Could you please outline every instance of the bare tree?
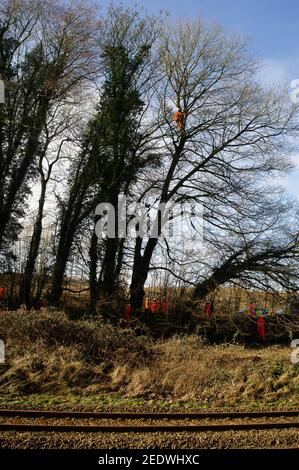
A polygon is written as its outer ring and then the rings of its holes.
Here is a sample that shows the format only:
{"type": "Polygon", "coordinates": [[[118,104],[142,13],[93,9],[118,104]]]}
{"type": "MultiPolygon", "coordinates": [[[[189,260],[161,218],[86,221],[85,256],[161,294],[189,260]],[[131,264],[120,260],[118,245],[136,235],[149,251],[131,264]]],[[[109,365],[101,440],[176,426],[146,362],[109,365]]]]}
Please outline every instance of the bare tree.
{"type": "MultiPolygon", "coordinates": [[[[290,167],[288,155],[291,150],[287,137],[297,132],[297,108],[288,102],[285,90],[264,89],[255,79],[256,65],[247,52],[247,44],[239,38],[226,36],[220,28],[206,24],[201,20],[190,23],[184,22],[178,24],[171,30],[167,29],[161,40],[160,52],[163,64],[161,70],[165,77],[157,91],[160,107],[161,138],[164,148],[163,172],[154,185],[159,203],[192,201],[204,204],[205,210],[211,211],[217,219],[217,202],[225,199],[226,213],[229,217],[230,207],[238,208],[238,201],[245,197],[248,201],[264,177],[284,171],[290,167]],[[186,118],[179,130],[172,119],[175,106],[181,109],[186,118]],[[254,180],[254,188],[247,185],[254,180]]],[[[134,309],[139,309],[142,305],[144,284],[147,278],[154,252],[158,244],[158,236],[145,240],[140,237],[136,239],[131,287],[131,301],[134,309]]],[[[155,232],[161,235],[161,227],[165,211],[158,211],[155,223],[155,232]]],[[[259,193],[259,199],[266,192],[264,187],[259,193]]]]}
{"type": "Polygon", "coordinates": [[[56,168],[57,164],[62,164],[62,160],[67,158],[64,151],[65,145],[72,140],[68,131],[74,127],[73,123],[74,119],[78,119],[78,114],[73,106],[68,105],[62,106],[60,102],[51,113],[48,120],[44,125],[44,135],[43,139],[44,145],[40,155],[37,170],[39,174],[40,193],[36,217],[33,226],[33,230],[26,262],[24,270],[20,292],[20,301],[30,307],[32,304],[32,282],[39,251],[42,236],[44,212],[48,187],[49,183],[53,178],[53,172],[56,168]]]}
{"type": "Polygon", "coordinates": [[[48,2],[23,0],[19,1],[6,0],[0,10],[1,23],[0,34],[0,72],[6,88],[6,99],[1,108],[0,131],[0,213],[1,220],[0,235],[0,248],[5,241],[15,240],[21,227],[19,221],[24,212],[24,206],[30,191],[30,183],[38,177],[38,164],[42,153],[47,147],[43,141],[44,135],[44,124],[55,105],[65,103],[71,96],[71,92],[94,72],[95,62],[93,35],[94,28],[93,11],[81,1],[68,6],[58,1],[48,2]]]}
{"type": "MultiPolygon", "coordinates": [[[[61,214],[57,252],[53,273],[52,302],[57,305],[61,297],[66,266],[71,252],[74,239],[87,219],[92,219],[96,206],[101,202],[111,203],[117,212],[118,198],[121,193],[128,195],[141,170],[156,163],[155,140],[152,136],[156,127],[151,122],[145,123],[148,104],[152,93],[152,84],[156,82],[157,69],[155,56],[151,52],[152,44],[157,38],[160,22],[151,17],[141,18],[136,11],[119,7],[111,7],[100,35],[103,78],[97,109],[87,125],[80,142],[80,152],[75,158],[70,175],[67,196],[60,204],[61,214]]],[[[97,238],[93,235],[89,252],[90,260],[90,308],[94,309],[99,291],[105,296],[111,296],[117,288],[119,274],[121,266],[124,240],[116,233],[114,238],[108,238],[101,242],[103,255],[100,260],[97,238]]]]}

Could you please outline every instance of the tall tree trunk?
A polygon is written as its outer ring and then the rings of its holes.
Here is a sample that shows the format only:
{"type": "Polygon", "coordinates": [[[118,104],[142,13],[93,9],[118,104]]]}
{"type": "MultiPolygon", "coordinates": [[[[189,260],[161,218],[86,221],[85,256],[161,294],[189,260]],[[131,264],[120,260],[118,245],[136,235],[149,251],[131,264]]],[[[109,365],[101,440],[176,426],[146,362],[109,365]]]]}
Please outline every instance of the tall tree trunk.
{"type": "Polygon", "coordinates": [[[98,256],[98,238],[95,231],[92,236],[91,241],[89,253],[89,279],[90,295],[90,299],[89,310],[92,315],[96,313],[98,294],[97,272],[98,256]]]}
{"type": "Polygon", "coordinates": [[[73,234],[68,233],[61,239],[60,239],[56,257],[53,275],[52,283],[52,287],[50,297],[50,301],[53,306],[59,308],[62,294],[63,290],[63,286],[64,276],[67,264],[70,254],[73,241],[73,234]]]}
{"type": "MultiPolygon", "coordinates": [[[[26,173],[22,173],[21,174],[21,170],[12,180],[11,187],[6,197],[0,191],[0,197],[5,198],[1,205],[0,216],[1,223],[0,226],[0,248],[2,247],[6,237],[11,228],[11,223],[15,207],[15,202],[18,196],[18,194],[23,184],[26,173]]],[[[10,232],[10,239],[13,238],[14,234],[10,232]]]]}
{"type": "Polygon", "coordinates": [[[136,240],[133,269],[132,278],[130,289],[130,298],[132,310],[136,313],[142,309],[144,295],[145,295],[144,287],[148,276],[151,258],[156,246],[158,242],[158,238],[150,238],[147,244],[143,255],[141,255],[142,239],[138,237],[136,240]]]}
{"type": "Polygon", "coordinates": [[[111,297],[117,292],[119,280],[119,276],[122,266],[124,239],[119,239],[118,228],[118,202],[119,188],[117,187],[111,190],[107,200],[112,204],[115,209],[115,223],[116,229],[115,238],[107,238],[104,243],[104,247],[105,251],[102,266],[101,275],[99,279],[102,294],[106,297],[111,297]]]}
{"type": "Polygon", "coordinates": [[[123,265],[124,249],[125,239],[123,238],[118,240],[118,250],[116,262],[115,273],[116,283],[118,284],[121,271],[123,265]]]}
{"type": "Polygon", "coordinates": [[[116,266],[118,246],[118,239],[114,238],[108,238],[105,243],[105,253],[103,261],[102,276],[102,280],[101,285],[102,291],[105,296],[110,296],[114,294],[116,287],[117,282],[116,273],[116,266]]]}
{"type": "Polygon", "coordinates": [[[60,226],[58,246],[55,261],[52,282],[52,287],[50,297],[51,304],[58,308],[60,304],[63,288],[64,275],[71,251],[75,235],[76,232],[80,223],[89,213],[82,214],[82,206],[86,188],[80,188],[76,182],[73,187],[68,201],[66,210],[64,211],[60,226]]]}
{"type": "Polygon", "coordinates": [[[20,295],[21,302],[26,304],[29,309],[32,305],[32,298],[31,293],[33,276],[35,268],[36,260],[37,259],[40,245],[42,230],[42,223],[45,200],[47,184],[47,180],[43,179],[42,182],[41,193],[39,203],[38,211],[30,244],[30,248],[28,254],[24,272],[20,295]]]}
{"type": "Polygon", "coordinates": [[[33,126],[25,146],[24,156],[19,166],[14,171],[11,176],[11,180],[8,188],[6,198],[0,187],[0,196],[3,200],[1,205],[2,209],[0,213],[0,218],[1,222],[0,227],[0,249],[2,245],[7,231],[9,227],[14,211],[17,198],[21,190],[29,170],[39,150],[40,146],[39,140],[47,114],[49,103],[48,99],[46,99],[41,102],[40,108],[37,114],[36,123],[31,125],[33,126]]]}

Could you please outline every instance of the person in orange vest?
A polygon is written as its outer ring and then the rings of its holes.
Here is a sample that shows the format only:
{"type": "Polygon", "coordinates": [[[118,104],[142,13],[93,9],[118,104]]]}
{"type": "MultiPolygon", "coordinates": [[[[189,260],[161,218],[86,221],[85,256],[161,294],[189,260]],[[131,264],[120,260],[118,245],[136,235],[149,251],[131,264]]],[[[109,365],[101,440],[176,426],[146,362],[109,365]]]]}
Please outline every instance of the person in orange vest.
{"type": "Polygon", "coordinates": [[[168,312],[168,300],[165,298],[163,298],[162,301],[162,312],[165,314],[169,313],[168,312]]]}
{"type": "Polygon", "coordinates": [[[158,304],[156,299],[154,297],[154,300],[151,306],[151,311],[154,316],[157,312],[158,304]]]}
{"type": "Polygon", "coordinates": [[[130,318],[130,314],[131,316],[132,309],[130,304],[126,305],[125,315],[125,319],[128,321],[130,318]]]}
{"type": "Polygon", "coordinates": [[[7,291],[8,290],[4,287],[0,287],[0,310],[1,312],[4,308],[5,303],[4,301],[6,297],[7,291]]]}
{"type": "Polygon", "coordinates": [[[0,287],[0,300],[4,300],[6,296],[7,292],[7,289],[4,287],[0,287]]]}
{"type": "Polygon", "coordinates": [[[175,121],[179,130],[184,130],[185,126],[186,116],[187,118],[187,113],[182,111],[181,108],[178,108],[178,109],[173,116],[173,121],[175,121]]]}
{"type": "Polygon", "coordinates": [[[213,302],[210,300],[209,300],[205,303],[204,308],[204,312],[205,316],[210,317],[213,313],[214,309],[213,302]]]}
{"type": "Polygon", "coordinates": [[[255,310],[253,302],[250,302],[249,307],[249,313],[252,318],[255,314],[255,310]]]}
{"type": "Polygon", "coordinates": [[[266,337],[265,330],[265,318],[263,317],[259,317],[257,321],[257,329],[258,335],[261,340],[265,341],[266,337]]]}

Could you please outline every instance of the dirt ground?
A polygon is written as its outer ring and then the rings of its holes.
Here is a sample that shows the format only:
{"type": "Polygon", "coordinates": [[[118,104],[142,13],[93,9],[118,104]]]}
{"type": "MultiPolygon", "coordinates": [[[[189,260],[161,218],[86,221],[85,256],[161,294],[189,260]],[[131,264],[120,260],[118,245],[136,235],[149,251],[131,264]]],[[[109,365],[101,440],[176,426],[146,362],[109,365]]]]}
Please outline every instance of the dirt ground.
{"type": "Polygon", "coordinates": [[[299,448],[299,430],[290,430],[236,431],[214,432],[210,431],[203,433],[175,433],[171,434],[167,433],[141,434],[126,433],[122,434],[94,434],[72,433],[68,434],[62,433],[25,433],[12,432],[0,433],[0,448],[5,449],[5,448],[14,449],[20,448],[25,449],[72,449],[76,448],[89,449],[95,448],[96,449],[127,449],[190,449],[194,448],[211,449],[227,449],[250,448],[254,449],[265,448],[299,448]]]}

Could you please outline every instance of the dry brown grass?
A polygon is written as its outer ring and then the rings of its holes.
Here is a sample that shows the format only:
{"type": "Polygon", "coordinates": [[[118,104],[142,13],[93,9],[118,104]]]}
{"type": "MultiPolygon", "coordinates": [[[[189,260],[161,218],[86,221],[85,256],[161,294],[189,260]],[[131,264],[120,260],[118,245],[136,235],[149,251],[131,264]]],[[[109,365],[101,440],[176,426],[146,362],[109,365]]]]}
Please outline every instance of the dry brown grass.
{"type": "Polygon", "coordinates": [[[96,321],[86,320],[70,321],[64,313],[48,310],[40,312],[28,312],[21,310],[14,312],[1,312],[0,317],[0,336],[6,341],[8,367],[0,376],[0,388],[2,392],[13,394],[23,394],[49,392],[54,393],[66,393],[70,391],[76,393],[93,394],[105,391],[119,392],[126,396],[172,400],[196,400],[202,403],[232,404],[282,402],[291,405],[299,405],[299,388],[298,365],[294,366],[290,359],[291,350],[287,347],[275,346],[264,348],[247,349],[241,346],[228,344],[215,346],[208,345],[197,335],[177,337],[154,342],[148,337],[136,336],[133,331],[112,326],[100,320],[96,321]]]}
{"type": "Polygon", "coordinates": [[[137,367],[145,361],[150,359],[153,352],[151,347],[150,340],[143,337],[136,337],[133,330],[116,328],[111,325],[100,320],[94,321],[89,320],[71,321],[64,313],[49,309],[41,311],[30,311],[22,310],[0,313],[0,337],[4,339],[6,346],[6,355],[9,368],[2,375],[0,379],[0,386],[11,392],[35,393],[41,391],[61,391],[69,389],[80,390],[96,384],[98,389],[105,388],[110,381],[110,373],[117,365],[126,364],[131,368],[137,367]]]}
{"type": "Polygon", "coordinates": [[[224,404],[232,404],[248,402],[270,402],[284,399],[286,403],[299,404],[299,385],[298,368],[291,364],[290,357],[290,349],[281,347],[272,347],[261,349],[246,349],[238,345],[213,346],[203,345],[198,337],[190,336],[179,338],[173,338],[155,345],[157,361],[151,368],[139,369],[134,373],[127,391],[133,393],[151,393],[155,391],[178,399],[191,400],[198,400],[202,402],[224,404]]]}

